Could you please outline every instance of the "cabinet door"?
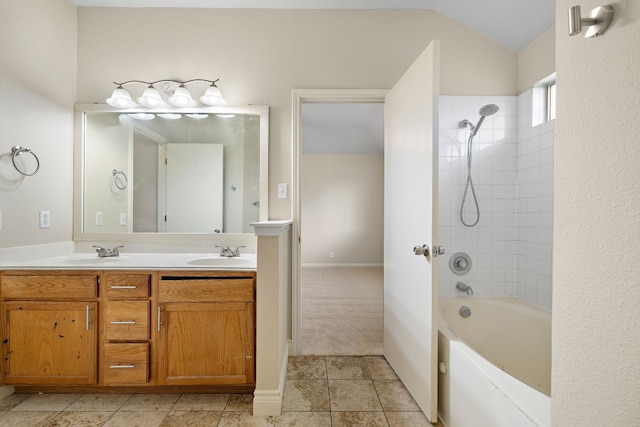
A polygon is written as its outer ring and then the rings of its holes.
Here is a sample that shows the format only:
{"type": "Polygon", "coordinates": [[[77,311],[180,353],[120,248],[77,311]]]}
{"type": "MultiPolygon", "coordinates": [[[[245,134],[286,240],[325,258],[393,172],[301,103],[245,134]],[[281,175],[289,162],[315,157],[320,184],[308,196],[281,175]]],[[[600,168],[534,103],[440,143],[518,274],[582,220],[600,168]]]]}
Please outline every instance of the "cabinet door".
{"type": "Polygon", "coordinates": [[[5,379],[7,384],[96,384],[96,314],[97,302],[33,302],[8,302],[3,304],[2,312],[5,317],[5,335],[4,355],[6,374],[5,379]]]}
{"type": "Polygon", "coordinates": [[[165,384],[209,384],[213,385],[230,384],[255,384],[255,359],[254,355],[255,341],[254,316],[254,304],[243,302],[228,302],[226,303],[167,303],[160,306],[160,381],[165,384]]]}

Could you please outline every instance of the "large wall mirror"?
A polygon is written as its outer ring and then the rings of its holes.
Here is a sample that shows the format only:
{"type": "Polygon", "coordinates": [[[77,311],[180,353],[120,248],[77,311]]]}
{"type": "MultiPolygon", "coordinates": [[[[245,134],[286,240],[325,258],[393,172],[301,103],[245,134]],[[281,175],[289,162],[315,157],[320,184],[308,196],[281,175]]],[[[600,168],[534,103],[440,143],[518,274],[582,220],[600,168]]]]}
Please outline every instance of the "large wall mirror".
{"type": "Polygon", "coordinates": [[[115,110],[107,105],[76,105],[75,166],[75,240],[122,240],[123,233],[141,236],[162,233],[192,234],[254,233],[250,223],[266,220],[268,215],[268,106],[214,107],[150,111],[145,109],[115,110]]]}

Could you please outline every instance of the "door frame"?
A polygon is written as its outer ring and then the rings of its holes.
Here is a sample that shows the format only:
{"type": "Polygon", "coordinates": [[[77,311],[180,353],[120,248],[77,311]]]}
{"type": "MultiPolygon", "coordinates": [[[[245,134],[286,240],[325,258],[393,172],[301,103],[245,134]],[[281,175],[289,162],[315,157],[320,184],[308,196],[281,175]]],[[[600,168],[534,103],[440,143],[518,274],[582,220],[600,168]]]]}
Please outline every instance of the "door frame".
{"type": "Polygon", "coordinates": [[[292,89],[292,175],[291,179],[292,215],[293,220],[292,229],[292,249],[291,280],[292,284],[291,295],[291,342],[290,355],[300,355],[300,295],[301,285],[300,280],[301,258],[301,196],[300,186],[301,178],[301,137],[300,133],[301,125],[301,109],[303,103],[384,103],[388,89],[292,89]]]}

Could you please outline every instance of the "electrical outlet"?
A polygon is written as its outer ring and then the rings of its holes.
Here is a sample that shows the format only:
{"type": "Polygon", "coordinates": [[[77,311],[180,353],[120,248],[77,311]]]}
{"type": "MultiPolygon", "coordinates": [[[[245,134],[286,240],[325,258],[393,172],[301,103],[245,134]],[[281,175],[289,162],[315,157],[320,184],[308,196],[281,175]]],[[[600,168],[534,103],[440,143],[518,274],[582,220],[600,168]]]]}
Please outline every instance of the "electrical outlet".
{"type": "Polygon", "coordinates": [[[2,211],[0,211],[0,231],[2,228],[2,211]]]}
{"type": "Polygon", "coordinates": [[[121,226],[127,225],[127,214],[125,213],[121,213],[120,216],[120,222],[119,222],[121,226]]]}
{"type": "Polygon", "coordinates": [[[48,211],[40,211],[39,214],[39,226],[41,229],[44,228],[50,228],[50,212],[48,211]]]}
{"type": "Polygon", "coordinates": [[[334,257],[334,251],[330,251],[329,253],[329,257],[332,258],[334,257]]]}
{"type": "Polygon", "coordinates": [[[102,226],[103,224],[103,213],[101,212],[96,212],[95,221],[95,225],[98,226],[102,226]]]}

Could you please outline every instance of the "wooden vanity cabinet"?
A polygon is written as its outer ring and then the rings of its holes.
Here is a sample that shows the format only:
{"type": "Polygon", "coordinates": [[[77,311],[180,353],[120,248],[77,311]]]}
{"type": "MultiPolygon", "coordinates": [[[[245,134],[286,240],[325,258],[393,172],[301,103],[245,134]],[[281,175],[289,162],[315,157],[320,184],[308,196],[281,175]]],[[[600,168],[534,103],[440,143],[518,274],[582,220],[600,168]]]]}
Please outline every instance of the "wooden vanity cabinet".
{"type": "Polygon", "coordinates": [[[158,382],[165,385],[255,385],[255,272],[161,272],[159,280],[158,310],[158,349],[159,363],[158,382]]]}
{"type": "Polygon", "coordinates": [[[102,311],[104,343],[101,347],[101,357],[100,384],[111,386],[118,385],[148,385],[150,381],[151,352],[150,348],[152,343],[151,326],[151,306],[152,284],[155,273],[146,271],[105,271],[104,276],[104,292],[105,298],[102,311]]]}
{"type": "Polygon", "coordinates": [[[96,384],[97,318],[99,272],[92,271],[1,271],[0,276],[0,310],[2,314],[1,328],[2,344],[2,370],[0,378],[4,384],[65,385],[96,384]]]}

